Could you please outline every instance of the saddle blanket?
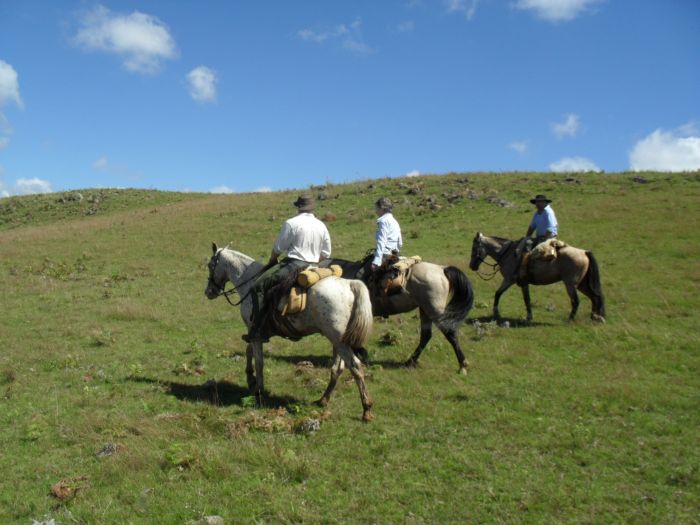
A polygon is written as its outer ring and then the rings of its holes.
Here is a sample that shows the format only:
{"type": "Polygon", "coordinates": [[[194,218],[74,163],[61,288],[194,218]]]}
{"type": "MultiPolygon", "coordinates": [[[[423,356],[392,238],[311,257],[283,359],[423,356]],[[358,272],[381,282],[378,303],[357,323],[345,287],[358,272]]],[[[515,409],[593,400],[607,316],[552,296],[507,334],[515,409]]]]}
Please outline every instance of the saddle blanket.
{"type": "Polygon", "coordinates": [[[302,311],[306,308],[307,296],[307,289],[311,287],[322,279],[333,276],[338,277],[342,277],[342,268],[337,265],[332,265],[328,268],[309,268],[299,273],[296,281],[296,285],[292,287],[285,301],[281,301],[278,308],[282,316],[290,315],[298,313],[302,311]]]}

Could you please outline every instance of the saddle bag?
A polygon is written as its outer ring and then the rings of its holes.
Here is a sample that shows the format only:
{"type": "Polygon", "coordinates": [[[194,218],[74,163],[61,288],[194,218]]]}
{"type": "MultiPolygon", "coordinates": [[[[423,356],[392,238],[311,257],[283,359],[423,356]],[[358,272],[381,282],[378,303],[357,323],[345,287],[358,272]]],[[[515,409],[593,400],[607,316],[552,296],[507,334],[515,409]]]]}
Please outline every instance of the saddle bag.
{"type": "Polygon", "coordinates": [[[401,259],[390,266],[380,281],[380,285],[383,292],[387,295],[394,295],[402,292],[406,284],[410,268],[414,265],[422,261],[421,256],[414,256],[402,259],[401,259]]]}
{"type": "Polygon", "coordinates": [[[286,302],[281,303],[280,308],[281,306],[280,312],[282,316],[294,314],[303,311],[306,307],[307,295],[306,290],[298,286],[293,286],[291,289],[286,302]]]}
{"type": "Polygon", "coordinates": [[[342,275],[342,268],[338,265],[332,265],[328,268],[309,268],[299,273],[297,280],[297,282],[302,288],[306,289],[312,286],[322,279],[330,276],[341,277],[342,275]]]}
{"type": "Polygon", "coordinates": [[[307,301],[307,290],[312,286],[324,278],[333,276],[338,277],[342,277],[342,268],[337,265],[332,265],[328,268],[309,268],[299,273],[296,280],[296,285],[291,288],[286,300],[281,301],[279,307],[280,315],[285,316],[295,314],[305,310],[307,301]]]}

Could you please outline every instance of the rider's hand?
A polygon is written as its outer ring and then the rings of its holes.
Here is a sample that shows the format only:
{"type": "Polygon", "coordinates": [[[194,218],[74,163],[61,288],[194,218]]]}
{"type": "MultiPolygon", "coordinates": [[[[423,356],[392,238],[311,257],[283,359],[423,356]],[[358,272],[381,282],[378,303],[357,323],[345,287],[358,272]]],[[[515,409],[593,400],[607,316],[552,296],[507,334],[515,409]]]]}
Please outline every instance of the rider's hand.
{"type": "Polygon", "coordinates": [[[376,272],[378,270],[379,266],[375,264],[372,264],[371,266],[371,270],[374,272],[376,272]]]}

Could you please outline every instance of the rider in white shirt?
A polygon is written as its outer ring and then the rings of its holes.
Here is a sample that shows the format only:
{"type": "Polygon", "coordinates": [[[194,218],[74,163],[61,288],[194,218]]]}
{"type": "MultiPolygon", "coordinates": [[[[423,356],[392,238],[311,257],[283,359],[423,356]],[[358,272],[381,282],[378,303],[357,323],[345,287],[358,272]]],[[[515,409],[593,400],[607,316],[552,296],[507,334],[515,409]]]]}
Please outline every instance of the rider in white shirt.
{"type": "Polygon", "coordinates": [[[399,224],[392,214],[393,204],[388,198],[382,197],[375,202],[375,211],[378,217],[376,233],[375,237],[376,241],[376,247],[374,253],[374,257],[371,264],[372,271],[376,271],[382,264],[387,256],[398,255],[402,246],[402,240],[401,229],[399,224]]]}
{"type": "Polygon", "coordinates": [[[267,265],[268,269],[258,278],[251,292],[251,296],[253,303],[253,322],[247,335],[243,335],[243,339],[248,342],[255,340],[266,342],[268,338],[266,322],[271,305],[265,299],[265,295],[272,287],[281,282],[291,273],[299,269],[304,269],[311,265],[316,265],[322,260],[330,257],[331,251],[331,242],[329,233],[324,223],[315,217],[312,212],[315,208],[315,201],[312,195],[302,195],[293,203],[298,209],[298,214],[284,223],[274,244],[267,265]],[[278,263],[278,258],[283,252],[287,256],[278,263]]]}

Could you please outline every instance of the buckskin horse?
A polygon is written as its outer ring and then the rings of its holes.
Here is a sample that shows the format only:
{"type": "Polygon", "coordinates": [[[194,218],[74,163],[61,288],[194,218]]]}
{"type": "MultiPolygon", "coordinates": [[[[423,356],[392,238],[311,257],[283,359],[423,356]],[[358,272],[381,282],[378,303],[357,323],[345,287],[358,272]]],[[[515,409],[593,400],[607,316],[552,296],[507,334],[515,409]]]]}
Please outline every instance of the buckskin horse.
{"type": "MultiPolygon", "coordinates": [[[[327,405],[340,375],[346,366],[352,374],[358,387],[363,408],[362,421],[370,421],[373,417],[371,409],[373,403],[366,387],[361,362],[355,356],[352,350],[364,347],[372,327],[373,319],[370,299],[367,289],[361,281],[342,279],[338,277],[326,277],[308,289],[307,306],[301,312],[280,318],[275,306],[273,334],[296,340],[308,335],[319,332],[332,342],[334,360],[328,387],[317,403],[323,406],[327,405]]],[[[232,291],[223,291],[227,282],[232,282],[237,293],[243,298],[240,302],[240,310],[244,323],[249,327],[251,323],[252,301],[249,292],[263,267],[261,263],[242,253],[227,248],[219,248],[212,243],[212,256],[208,264],[209,276],[205,294],[211,300],[223,295],[227,297],[232,291]]],[[[248,342],[246,351],[247,361],[246,370],[248,386],[260,401],[264,392],[263,357],[261,341],[248,342]]]]}
{"type": "MultiPolygon", "coordinates": [[[[579,304],[577,289],[589,298],[592,303],[591,320],[605,322],[605,309],[598,264],[592,252],[567,245],[558,249],[556,258],[549,260],[531,258],[526,281],[520,285],[527,312],[527,321],[532,321],[532,311],[528,284],[545,285],[563,281],[571,302],[570,322],[574,320],[579,304]]],[[[477,272],[481,263],[489,256],[497,262],[492,265],[494,272],[500,271],[504,279],[495,294],[493,309],[493,318],[498,321],[500,317],[498,306],[501,295],[516,282],[519,260],[516,251],[519,241],[496,237],[490,237],[478,232],[473,240],[471,254],[470,269],[477,272]]]]}
{"type": "MultiPolygon", "coordinates": [[[[472,286],[464,272],[453,266],[443,266],[428,262],[421,261],[411,267],[404,286],[400,293],[389,295],[372,290],[370,294],[374,315],[386,317],[419,309],[421,331],[418,346],[410,357],[404,364],[409,367],[417,365],[420,355],[432,337],[432,327],[433,323],[438,327],[453,348],[459,365],[459,373],[466,374],[469,364],[461,348],[458,337],[459,329],[473,305],[474,297],[472,286]]],[[[361,261],[350,261],[342,259],[331,259],[321,262],[322,266],[338,265],[343,268],[343,278],[354,279],[358,274],[369,275],[372,256],[371,252],[361,261]]]]}

